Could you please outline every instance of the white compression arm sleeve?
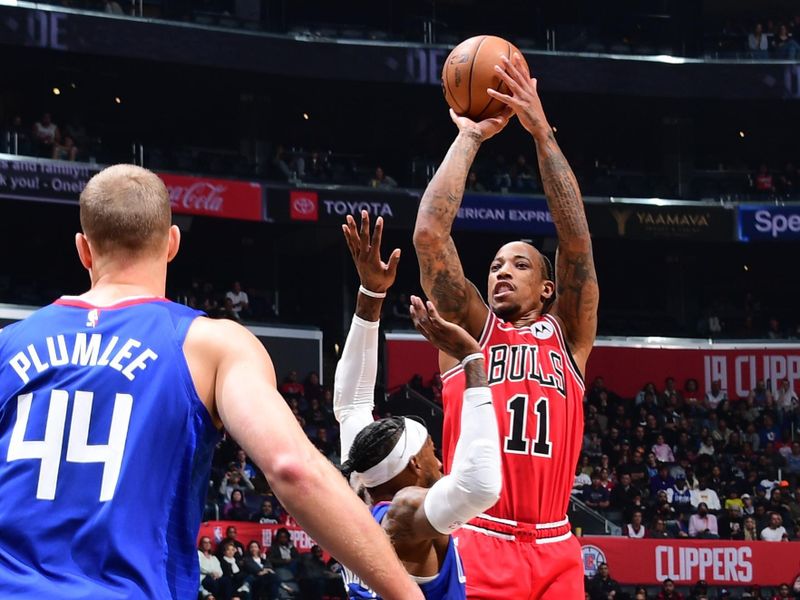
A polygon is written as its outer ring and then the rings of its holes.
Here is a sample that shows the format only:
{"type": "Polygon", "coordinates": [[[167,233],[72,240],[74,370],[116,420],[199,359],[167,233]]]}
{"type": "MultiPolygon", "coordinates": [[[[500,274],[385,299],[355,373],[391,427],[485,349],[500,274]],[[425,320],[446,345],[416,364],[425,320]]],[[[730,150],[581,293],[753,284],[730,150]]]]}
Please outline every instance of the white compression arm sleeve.
{"type": "Polygon", "coordinates": [[[367,425],[373,422],[374,392],[377,370],[379,321],[367,321],[354,315],[341,357],[335,372],[334,395],[334,414],[340,425],[341,461],[345,462],[348,458],[351,445],[357,434],[367,425]]]}
{"type": "Polygon", "coordinates": [[[443,534],[449,534],[471,519],[495,504],[500,494],[502,482],[499,436],[490,387],[478,387],[466,389],[463,396],[460,436],[455,450],[451,473],[436,482],[425,497],[424,508],[428,520],[434,529],[443,534]]]}

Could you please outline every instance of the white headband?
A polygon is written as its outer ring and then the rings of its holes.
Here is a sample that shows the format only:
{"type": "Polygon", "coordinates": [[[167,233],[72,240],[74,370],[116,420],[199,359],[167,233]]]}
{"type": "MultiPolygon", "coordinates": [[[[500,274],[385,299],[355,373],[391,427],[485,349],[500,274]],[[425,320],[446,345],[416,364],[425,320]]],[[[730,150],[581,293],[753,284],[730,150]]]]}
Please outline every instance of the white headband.
{"type": "Polygon", "coordinates": [[[363,472],[358,474],[363,485],[368,488],[372,488],[387,482],[391,480],[406,468],[411,457],[419,453],[428,439],[428,431],[423,425],[412,419],[404,418],[405,428],[396,444],[389,454],[379,463],[363,472]]]}

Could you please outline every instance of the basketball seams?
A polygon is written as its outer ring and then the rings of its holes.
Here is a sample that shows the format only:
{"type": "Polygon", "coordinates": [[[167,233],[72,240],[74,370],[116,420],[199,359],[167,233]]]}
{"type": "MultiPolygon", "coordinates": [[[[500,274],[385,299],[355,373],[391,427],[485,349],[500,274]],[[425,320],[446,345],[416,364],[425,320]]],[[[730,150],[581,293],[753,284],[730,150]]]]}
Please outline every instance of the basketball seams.
{"type": "MultiPolygon", "coordinates": [[[[476,117],[476,120],[480,120],[492,104],[494,102],[499,102],[490,96],[490,100],[476,117]]],[[[512,53],[512,46],[510,42],[506,42],[507,44],[507,51],[506,55],[510,60],[512,53]]],[[[505,85],[501,78],[499,85],[495,88],[497,92],[504,93],[503,88],[505,85]]]]}
{"type": "Polygon", "coordinates": [[[484,42],[488,38],[484,34],[481,38],[472,56],[472,60],[470,64],[469,73],[469,80],[467,89],[468,93],[468,105],[465,114],[469,114],[471,112],[472,88],[472,84],[474,68],[474,65],[481,48],[484,42]]]}

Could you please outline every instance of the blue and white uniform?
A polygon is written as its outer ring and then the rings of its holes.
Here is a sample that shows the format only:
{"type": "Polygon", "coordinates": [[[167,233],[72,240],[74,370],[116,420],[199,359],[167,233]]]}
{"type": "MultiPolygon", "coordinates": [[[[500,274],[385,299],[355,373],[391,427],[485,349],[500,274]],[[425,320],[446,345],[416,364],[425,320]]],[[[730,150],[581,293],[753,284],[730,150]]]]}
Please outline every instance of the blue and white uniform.
{"type": "MultiPolygon", "coordinates": [[[[425,578],[412,577],[418,584],[427,600],[462,600],[466,599],[464,572],[454,539],[450,536],[447,551],[439,572],[436,576],[425,578]]],[[[362,583],[353,573],[344,568],[343,575],[348,594],[349,600],[363,600],[380,598],[376,594],[366,587],[362,583]]],[[[371,509],[371,513],[378,523],[382,522],[390,506],[391,502],[381,502],[374,505],[371,509]]]]}
{"type": "Polygon", "coordinates": [[[209,478],[211,459],[219,434],[197,394],[182,349],[189,326],[201,313],[161,298],[136,298],[99,308],[75,298],[64,298],[0,332],[0,588],[4,599],[36,598],[127,600],[196,598],[200,578],[195,544],[209,478]]]}

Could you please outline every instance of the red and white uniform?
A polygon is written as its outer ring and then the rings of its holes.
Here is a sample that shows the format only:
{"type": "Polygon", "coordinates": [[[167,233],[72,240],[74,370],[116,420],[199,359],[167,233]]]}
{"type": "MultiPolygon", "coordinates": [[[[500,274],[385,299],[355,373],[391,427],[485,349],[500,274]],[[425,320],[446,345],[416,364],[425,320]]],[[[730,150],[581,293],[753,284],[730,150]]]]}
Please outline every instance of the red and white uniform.
{"type": "MultiPolygon", "coordinates": [[[[495,506],[463,527],[455,534],[467,577],[467,594],[469,599],[583,598],[583,571],[579,544],[572,535],[566,515],[575,469],[582,447],[584,383],[565,342],[559,322],[547,314],[529,326],[517,328],[490,313],[480,340],[499,429],[503,476],[502,492],[495,506]]],[[[442,450],[445,473],[449,472],[459,434],[461,400],[465,385],[463,368],[459,365],[442,375],[444,415],[442,450]]]]}

